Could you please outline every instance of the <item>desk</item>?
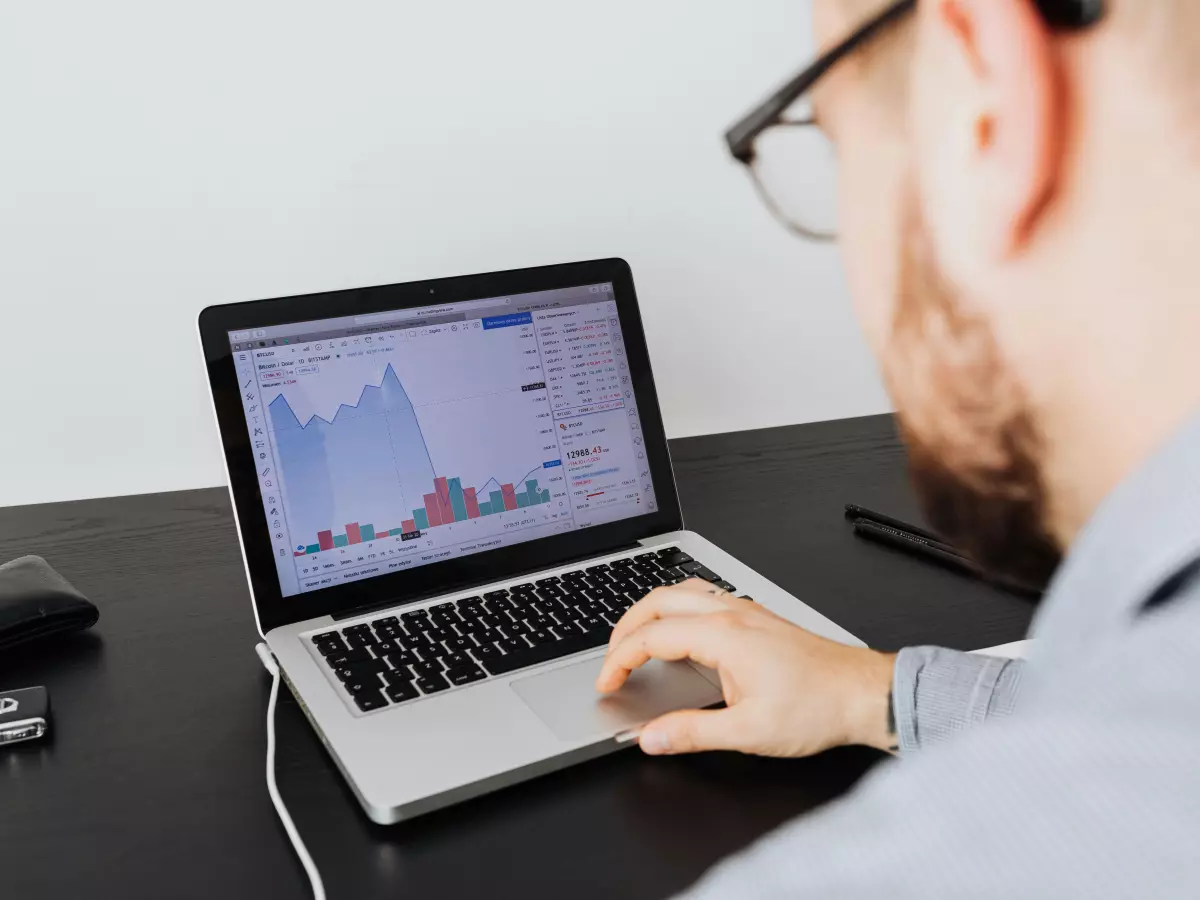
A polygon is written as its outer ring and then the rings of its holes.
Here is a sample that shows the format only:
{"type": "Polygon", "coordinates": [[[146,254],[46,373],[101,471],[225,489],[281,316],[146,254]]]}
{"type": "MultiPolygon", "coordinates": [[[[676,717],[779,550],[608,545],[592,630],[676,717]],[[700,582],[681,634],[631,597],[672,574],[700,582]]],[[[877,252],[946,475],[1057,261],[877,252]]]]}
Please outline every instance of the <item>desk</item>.
{"type": "MultiPolygon", "coordinates": [[[[12,653],[0,662],[0,685],[47,684],[53,696],[56,732],[51,742],[0,752],[0,892],[14,898],[303,898],[309,889],[267,796],[263,774],[267,680],[253,651],[254,627],[226,491],[205,490],[0,509],[0,560],[31,552],[43,555],[99,605],[103,614],[94,632],[12,653]]],[[[620,753],[387,829],[367,821],[289,695],[278,711],[280,788],[334,898],[660,898],[686,886],[716,861],[785,821],[844,793],[881,757],[865,749],[843,749],[804,761],[758,760],[726,754],[652,760],[635,751],[620,753]]],[[[878,648],[930,642],[967,650],[1022,638],[1033,612],[1029,602],[854,538],[841,508],[847,500],[909,516],[916,515],[890,416],[677,440],[672,448],[687,523],[878,648]]]]}

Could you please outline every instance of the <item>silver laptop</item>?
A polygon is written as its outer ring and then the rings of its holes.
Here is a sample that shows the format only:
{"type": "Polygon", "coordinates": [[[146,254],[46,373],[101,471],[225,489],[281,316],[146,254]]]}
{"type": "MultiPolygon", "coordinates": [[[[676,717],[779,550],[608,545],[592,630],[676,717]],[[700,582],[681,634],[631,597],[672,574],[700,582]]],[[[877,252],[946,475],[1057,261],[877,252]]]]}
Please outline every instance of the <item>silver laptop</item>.
{"type": "Polygon", "coordinates": [[[683,525],[630,268],[621,259],[600,261],[225,305],[204,310],[199,324],[257,623],[301,706],[373,822],[392,823],[630,745],[644,721],[671,709],[716,705],[722,698],[716,673],[688,663],[646,665],[616,695],[601,697],[593,689],[613,623],[653,587],[695,577],[711,580],[823,636],[858,645],[856,638],[683,525]]]}

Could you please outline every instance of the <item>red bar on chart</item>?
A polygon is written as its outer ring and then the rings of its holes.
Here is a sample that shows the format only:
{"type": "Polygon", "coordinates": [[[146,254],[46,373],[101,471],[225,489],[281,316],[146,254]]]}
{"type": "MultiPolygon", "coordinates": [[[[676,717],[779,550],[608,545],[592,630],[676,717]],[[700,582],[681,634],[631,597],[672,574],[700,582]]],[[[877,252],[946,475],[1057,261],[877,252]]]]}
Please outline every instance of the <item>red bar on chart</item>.
{"type": "Polygon", "coordinates": [[[446,477],[435,478],[435,492],[437,497],[439,512],[439,519],[441,523],[450,523],[454,521],[454,515],[450,499],[448,480],[446,477]]]}
{"type": "Polygon", "coordinates": [[[427,516],[429,520],[430,527],[438,526],[442,524],[442,520],[437,495],[433,493],[424,495],[424,502],[427,516]]]}
{"type": "Polygon", "coordinates": [[[350,545],[361,543],[361,535],[359,523],[350,523],[346,525],[346,531],[348,542],[350,545]]]}
{"type": "Polygon", "coordinates": [[[387,537],[390,533],[387,531],[375,532],[375,538],[377,539],[387,537]]]}
{"type": "Polygon", "coordinates": [[[512,510],[518,507],[514,486],[511,484],[504,484],[501,487],[505,510],[512,510]]]}
{"type": "Polygon", "coordinates": [[[334,546],[333,534],[331,530],[317,532],[319,546],[321,551],[332,549],[334,546]]]}
{"type": "Polygon", "coordinates": [[[305,551],[294,551],[294,557],[301,557],[305,555],[305,551]]]}
{"type": "Polygon", "coordinates": [[[478,518],[480,515],[480,511],[475,488],[466,488],[464,491],[464,499],[468,517],[469,519],[478,518]]]}
{"type": "Polygon", "coordinates": [[[403,520],[401,528],[401,533],[406,533],[411,534],[417,531],[415,520],[403,520]]]}

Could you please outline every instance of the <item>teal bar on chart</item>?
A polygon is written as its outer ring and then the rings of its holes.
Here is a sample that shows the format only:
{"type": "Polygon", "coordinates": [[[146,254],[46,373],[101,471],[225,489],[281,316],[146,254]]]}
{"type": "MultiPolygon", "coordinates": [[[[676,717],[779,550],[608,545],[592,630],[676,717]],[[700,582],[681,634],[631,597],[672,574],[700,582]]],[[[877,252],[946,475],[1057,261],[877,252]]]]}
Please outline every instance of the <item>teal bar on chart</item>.
{"type": "Polygon", "coordinates": [[[448,479],[449,495],[453,516],[454,522],[460,522],[464,521],[468,518],[463,490],[460,478],[456,477],[448,479]]]}

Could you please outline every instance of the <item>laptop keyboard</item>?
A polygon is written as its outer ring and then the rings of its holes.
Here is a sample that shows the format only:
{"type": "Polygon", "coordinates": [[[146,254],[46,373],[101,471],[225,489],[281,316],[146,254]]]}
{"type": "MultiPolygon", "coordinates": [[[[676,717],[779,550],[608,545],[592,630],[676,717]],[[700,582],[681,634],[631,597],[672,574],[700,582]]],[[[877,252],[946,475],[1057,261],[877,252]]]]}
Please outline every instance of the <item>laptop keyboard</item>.
{"type": "Polygon", "coordinates": [[[651,589],[697,577],[733,593],[737,588],[675,546],[490,592],[316,634],[310,638],[323,660],[363,712],[373,711],[606,645],[617,620],[651,589]]]}

